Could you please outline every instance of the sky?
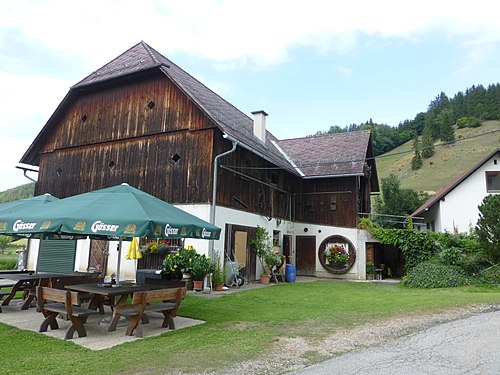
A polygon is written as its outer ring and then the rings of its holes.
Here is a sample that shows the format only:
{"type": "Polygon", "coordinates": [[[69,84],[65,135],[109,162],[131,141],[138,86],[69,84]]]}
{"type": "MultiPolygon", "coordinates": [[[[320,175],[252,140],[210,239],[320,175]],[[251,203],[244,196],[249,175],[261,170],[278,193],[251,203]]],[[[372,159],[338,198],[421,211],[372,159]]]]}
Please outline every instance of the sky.
{"type": "Polygon", "coordinates": [[[252,111],[265,110],[269,115],[266,122],[267,129],[279,139],[303,137],[339,125],[359,124],[369,120],[393,126],[426,110],[429,103],[442,91],[450,97],[474,85],[500,82],[500,23],[498,19],[500,4],[497,0],[451,1],[352,0],[348,1],[244,0],[140,0],[87,0],[83,1],[53,0],[0,1],[0,192],[30,182],[15,166],[73,85],[142,40],[189,73],[250,117],[252,111]]]}

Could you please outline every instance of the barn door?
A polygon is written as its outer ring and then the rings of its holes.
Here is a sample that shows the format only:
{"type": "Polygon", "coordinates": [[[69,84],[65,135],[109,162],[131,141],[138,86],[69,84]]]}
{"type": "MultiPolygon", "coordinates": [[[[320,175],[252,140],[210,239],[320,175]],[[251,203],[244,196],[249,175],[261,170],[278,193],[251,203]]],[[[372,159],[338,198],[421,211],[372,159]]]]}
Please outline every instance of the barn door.
{"type": "Polygon", "coordinates": [[[304,276],[315,276],[316,266],[316,240],[315,236],[296,236],[296,271],[297,275],[304,276]]]}

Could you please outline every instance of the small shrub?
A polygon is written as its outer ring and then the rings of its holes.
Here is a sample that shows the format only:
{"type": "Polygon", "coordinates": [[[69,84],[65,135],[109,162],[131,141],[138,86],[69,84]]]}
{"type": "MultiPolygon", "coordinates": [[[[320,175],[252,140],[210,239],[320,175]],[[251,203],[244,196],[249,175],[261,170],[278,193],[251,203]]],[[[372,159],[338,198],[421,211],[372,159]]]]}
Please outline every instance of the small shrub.
{"type": "Polygon", "coordinates": [[[469,122],[469,118],[467,117],[462,117],[458,119],[456,124],[458,128],[463,128],[467,127],[469,122]]]}
{"type": "Polygon", "coordinates": [[[418,288],[443,288],[460,286],[468,284],[468,279],[466,274],[460,267],[440,264],[432,261],[425,261],[412,268],[402,280],[402,284],[409,287],[418,288]]]}
{"type": "Polygon", "coordinates": [[[453,246],[451,247],[446,247],[441,250],[438,254],[439,261],[443,264],[454,265],[458,265],[460,262],[462,258],[462,252],[460,248],[453,246]]]}
{"type": "Polygon", "coordinates": [[[490,286],[495,286],[499,287],[500,285],[500,264],[495,265],[484,270],[474,279],[474,283],[479,285],[490,286]]]}

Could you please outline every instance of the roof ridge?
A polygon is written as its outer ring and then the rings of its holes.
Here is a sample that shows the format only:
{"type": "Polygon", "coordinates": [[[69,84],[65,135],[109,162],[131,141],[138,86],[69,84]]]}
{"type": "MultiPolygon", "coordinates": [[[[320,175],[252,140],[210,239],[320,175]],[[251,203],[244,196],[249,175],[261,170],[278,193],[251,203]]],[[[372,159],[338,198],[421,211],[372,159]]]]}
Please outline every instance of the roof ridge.
{"type": "Polygon", "coordinates": [[[139,44],[140,44],[144,47],[146,51],[152,59],[156,64],[160,64],[160,63],[156,57],[152,52],[152,47],[150,47],[147,43],[142,40],[141,41],[139,44]]]}

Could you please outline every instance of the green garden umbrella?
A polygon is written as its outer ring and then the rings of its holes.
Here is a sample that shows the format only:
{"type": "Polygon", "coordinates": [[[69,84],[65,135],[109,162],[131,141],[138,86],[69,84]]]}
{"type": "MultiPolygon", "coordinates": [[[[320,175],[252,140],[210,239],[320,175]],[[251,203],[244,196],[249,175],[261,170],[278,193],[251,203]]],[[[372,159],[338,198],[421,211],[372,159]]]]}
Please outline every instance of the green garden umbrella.
{"type": "MultiPolygon", "coordinates": [[[[49,204],[59,199],[47,193],[46,194],[19,200],[7,202],[0,204],[0,234],[18,235],[23,231],[34,227],[36,224],[22,220],[23,216],[27,215],[28,216],[35,212],[42,210],[49,204]]],[[[25,234],[25,236],[29,236],[29,234],[25,234]]]]}
{"type": "Polygon", "coordinates": [[[0,230],[0,234],[30,235],[43,238],[54,238],[70,236],[77,238],[89,236],[93,238],[119,240],[119,249],[117,273],[119,277],[122,240],[137,237],[162,238],[170,239],[181,238],[192,238],[212,240],[219,239],[221,229],[203,220],[149,194],[124,183],[120,185],[77,195],[51,202],[42,209],[36,210],[15,210],[4,216],[0,211],[0,222],[10,220],[18,223],[18,227],[13,227],[6,224],[4,230],[0,230]]]}
{"type": "MultiPolygon", "coordinates": [[[[116,186],[77,195],[55,201],[38,210],[19,210],[17,217],[15,212],[10,213],[8,219],[16,218],[25,224],[16,229],[16,233],[22,233],[38,235],[65,235],[88,236],[95,238],[106,238],[110,239],[139,237],[160,238],[180,238],[219,239],[221,229],[203,220],[149,194],[126,184],[116,186]]],[[[0,234],[11,234],[13,228],[6,228],[3,232],[0,228],[0,234]]],[[[0,211],[0,223],[5,218],[0,211]]]]}

